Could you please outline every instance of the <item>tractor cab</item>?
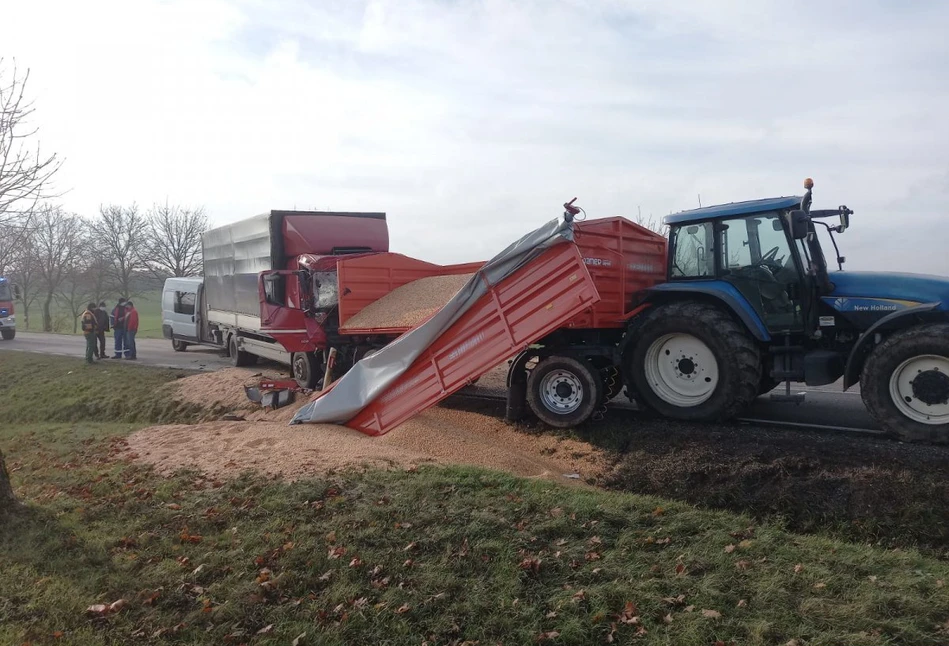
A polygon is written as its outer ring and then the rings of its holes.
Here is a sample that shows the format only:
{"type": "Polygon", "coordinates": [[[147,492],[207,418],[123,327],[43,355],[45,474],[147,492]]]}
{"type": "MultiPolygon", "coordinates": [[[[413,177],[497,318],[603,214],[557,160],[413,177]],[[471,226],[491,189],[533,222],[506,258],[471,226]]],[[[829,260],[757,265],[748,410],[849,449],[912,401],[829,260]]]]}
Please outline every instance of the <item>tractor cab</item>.
{"type": "MultiPolygon", "coordinates": [[[[806,180],[806,195],[773,198],[719,205],[678,213],[664,219],[670,230],[669,261],[669,288],[678,290],[687,285],[691,291],[712,293],[718,298],[725,298],[736,311],[746,311],[749,306],[755,315],[749,316],[763,341],[775,335],[812,335],[820,331],[820,297],[832,292],[825,258],[816,233],[815,224],[826,226],[831,234],[844,231],[849,225],[850,210],[843,206],[834,211],[810,212],[812,180],[806,180]],[[832,214],[840,216],[840,224],[832,227],[816,220],[832,214]]],[[[838,263],[845,260],[837,254],[838,263]]]]}

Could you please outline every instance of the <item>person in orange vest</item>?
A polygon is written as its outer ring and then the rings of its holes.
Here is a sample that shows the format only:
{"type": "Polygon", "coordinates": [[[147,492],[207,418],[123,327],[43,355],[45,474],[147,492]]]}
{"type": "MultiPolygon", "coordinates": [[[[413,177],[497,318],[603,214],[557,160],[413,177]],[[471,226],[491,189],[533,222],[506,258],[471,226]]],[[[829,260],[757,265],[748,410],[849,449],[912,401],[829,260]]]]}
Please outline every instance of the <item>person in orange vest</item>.
{"type": "Polygon", "coordinates": [[[126,302],[125,329],[125,347],[128,354],[126,358],[132,360],[136,360],[137,358],[135,338],[139,324],[139,316],[137,311],[134,306],[133,302],[130,300],[126,302]]]}
{"type": "Polygon", "coordinates": [[[86,309],[81,316],[81,330],[85,338],[86,344],[86,350],[85,357],[87,364],[92,364],[94,355],[96,354],[97,332],[98,327],[95,312],[96,307],[95,303],[89,303],[86,309]]]}

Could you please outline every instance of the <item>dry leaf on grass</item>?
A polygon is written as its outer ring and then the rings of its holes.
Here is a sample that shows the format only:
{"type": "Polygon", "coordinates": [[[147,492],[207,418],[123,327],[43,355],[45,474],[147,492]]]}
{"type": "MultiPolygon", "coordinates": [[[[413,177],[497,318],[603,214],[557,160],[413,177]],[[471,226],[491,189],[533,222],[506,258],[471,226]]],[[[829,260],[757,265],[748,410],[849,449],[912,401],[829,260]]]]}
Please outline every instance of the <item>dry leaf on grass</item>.
{"type": "Polygon", "coordinates": [[[302,639],[306,637],[307,632],[305,632],[295,637],[291,644],[291,646],[300,646],[301,642],[302,639]]]}
{"type": "Polygon", "coordinates": [[[712,619],[718,619],[722,617],[721,613],[715,610],[703,609],[701,612],[704,617],[712,619]]]}
{"type": "Polygon", "coordinates": [[[729,553],[729,554],[735,551],[736,547],[734,544],[730,544],[726,546],[725,545],[724,551],[725,553],[729,553]]]}

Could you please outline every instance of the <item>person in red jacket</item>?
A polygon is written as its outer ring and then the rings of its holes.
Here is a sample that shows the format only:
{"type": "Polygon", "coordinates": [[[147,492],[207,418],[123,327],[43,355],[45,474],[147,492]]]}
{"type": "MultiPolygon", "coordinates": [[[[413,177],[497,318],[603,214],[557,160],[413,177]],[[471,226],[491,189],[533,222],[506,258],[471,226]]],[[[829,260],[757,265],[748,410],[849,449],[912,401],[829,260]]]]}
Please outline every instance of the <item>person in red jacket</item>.
{"type": "Polygon", "coordinates": [[[127,354],[126,359],[133,360],[137,359],[135,339],[139,324],[139,316],[137,311],[134,306],[133,302],[130,300],[126,302],[125,319],[125,347],[127,354]]]}

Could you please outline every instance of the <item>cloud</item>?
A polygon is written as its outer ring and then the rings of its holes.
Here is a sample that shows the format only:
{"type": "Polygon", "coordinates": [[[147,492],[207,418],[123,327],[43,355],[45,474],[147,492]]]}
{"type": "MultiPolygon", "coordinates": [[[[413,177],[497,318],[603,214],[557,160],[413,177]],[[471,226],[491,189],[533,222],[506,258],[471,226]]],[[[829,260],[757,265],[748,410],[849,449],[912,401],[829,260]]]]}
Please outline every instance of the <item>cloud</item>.
{"type": "Polygon", "coordinates": [[[560,213],[560,203],[575,196],[592,216],[666,213],[703,204],[799,193],[803,176],[814,176],[816,207],[845,203],[856,210],[852,229],[840,240],[852,268],[948,272],[938,237],[926,234],[949,205],[942,182],[949,172],[949,89],[943,69],[949,57],[949,7],[935,1],[898,6],[880,2],[701,2],[487,0],[257,1],[187,0],[72,3],[39,0],[18,6],[0,28],[6,50],[31,67],[43,142],[68,158],[60,183],[72,189],[64,203],[79,212],[93,212],[101,202],[161,201],[204,204],[219,223],[278,207],[388,211],[393,249],[439,262],[486,258],[515,236],[560,213]]]}

